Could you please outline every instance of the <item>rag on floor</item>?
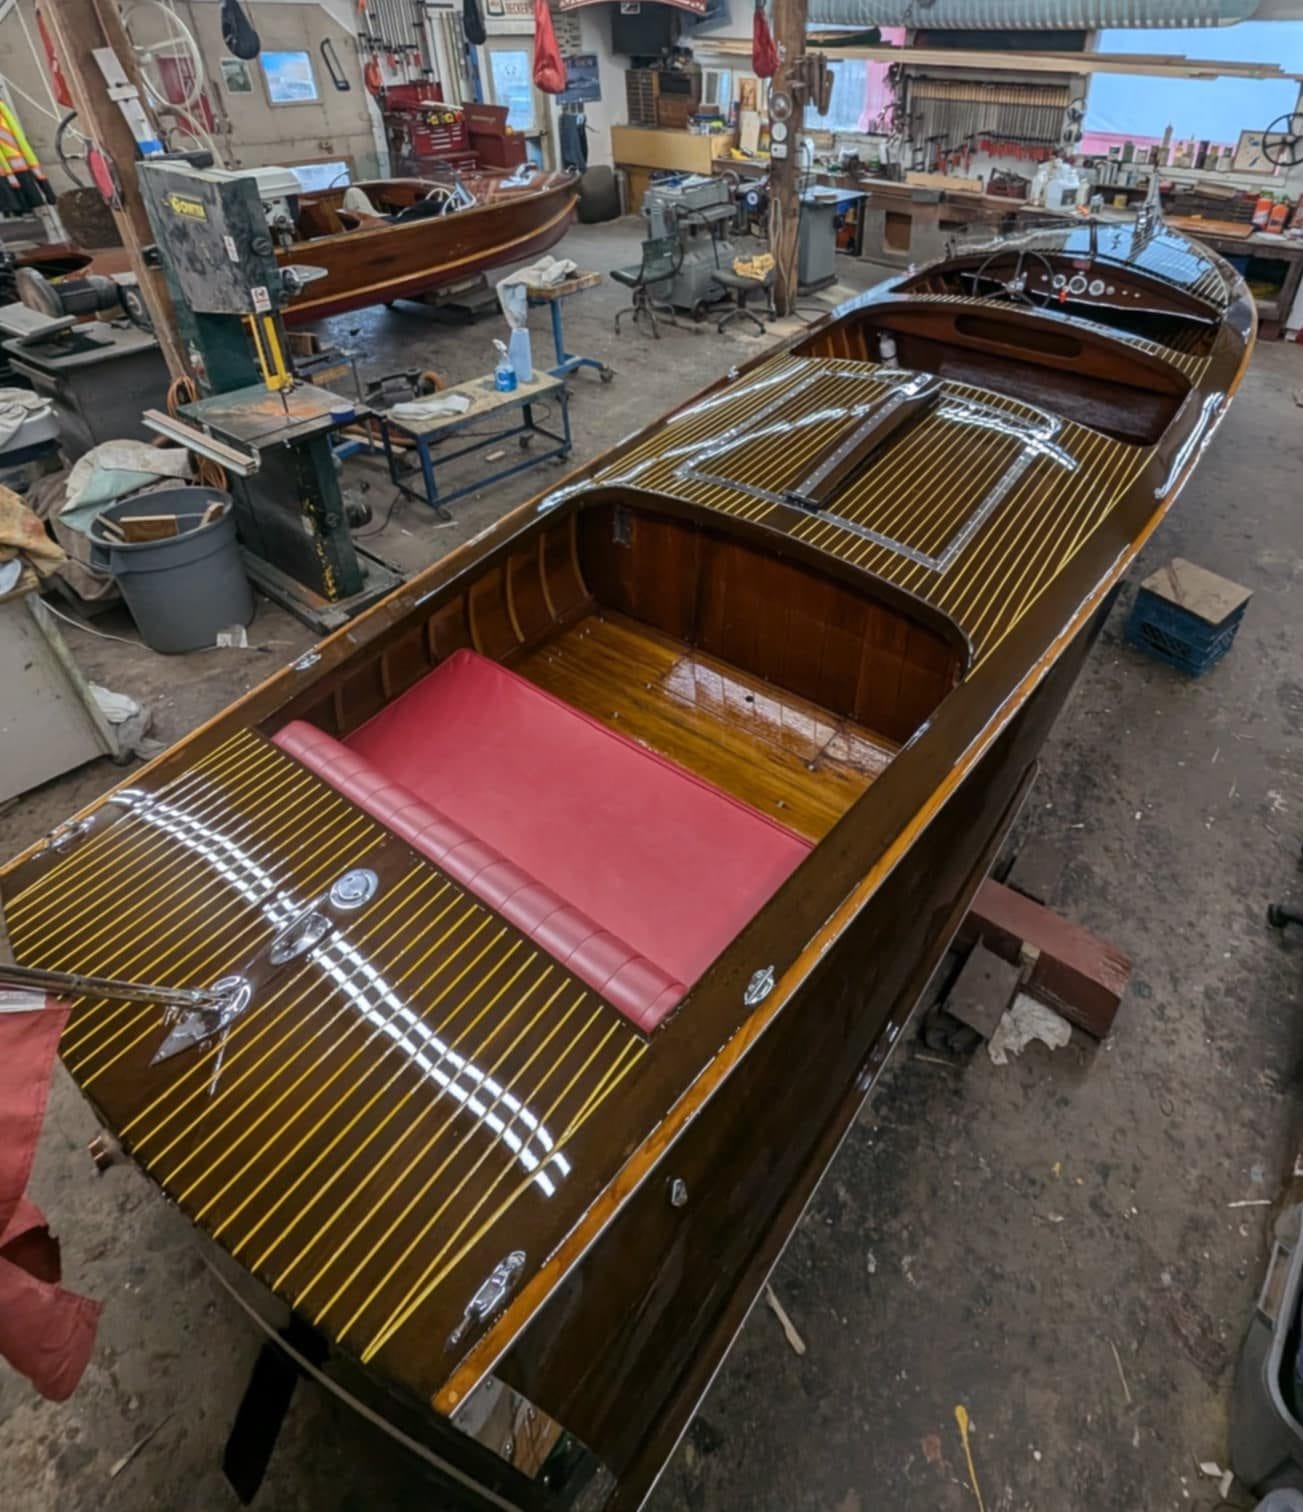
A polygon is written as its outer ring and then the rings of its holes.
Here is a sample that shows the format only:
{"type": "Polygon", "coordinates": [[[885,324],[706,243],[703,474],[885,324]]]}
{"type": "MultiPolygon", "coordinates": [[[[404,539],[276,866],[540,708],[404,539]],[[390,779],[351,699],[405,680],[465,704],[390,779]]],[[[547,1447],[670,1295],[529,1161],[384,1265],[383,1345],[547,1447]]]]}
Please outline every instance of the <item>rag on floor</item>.
{"type": "Polygon", "coordinates": [[[60,1249],[40,1210],[25,1197],[45,1111],[53,1062],[69,1010],[66,1004],[36,994],[0,992],[0,1356],[32,1382],[38,1392],[48,1400],[63,1401],[71,1395],[86,1368],[94,1345],[101,1305],[60,1286],[60,1249]]]}
{"type": "Polygon", "coordinates": [[[43,521],[8,487],[0,485],[0,574],[0,600],[32,591],[40,579],[51,575],[64,563],[65,552],[47,533],[43,521]],[[19,564],[15,575],[12,563],[19,564]]]}

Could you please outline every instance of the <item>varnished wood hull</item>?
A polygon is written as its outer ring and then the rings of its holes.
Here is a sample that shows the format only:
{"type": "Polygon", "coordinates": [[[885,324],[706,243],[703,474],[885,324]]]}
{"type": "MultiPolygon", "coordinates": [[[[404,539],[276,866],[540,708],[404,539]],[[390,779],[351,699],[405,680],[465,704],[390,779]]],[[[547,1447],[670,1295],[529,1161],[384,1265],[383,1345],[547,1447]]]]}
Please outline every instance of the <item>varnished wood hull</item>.
{"type": "MultiPolygon", "coordinates": [[[[222,863],[201,874],[222,929],[196,929],[185,986],[224,970],[247,970],[272,1011],[235,1029],[215,1113],[201,1098],[214,1050],[173,1071],[150,1063],[163,1029],[150,1005],[126,1014],[80,1001],[64,1042],[68,1069],[163,1190],[336,1349],[347,1374],[374,1379],[400,1423],[488,1506],[560,1511],[578,1483],[546,1484],[467,1426],[487,1384],[525,1400],[615,1478],[610,1507],[637,1507],[704,1389],[953,933],[1031,779],[1037,753],[1098,630],[1117,582],[1173,503],[1241,378],[1254,334],[1249,296],[1227,267],[1188,250],[1192,285],[1226,294],[1195,340],[1157,339],[947,293],[889,285],[719,384],[429,570],[154,763],[93,812],[69,850],[30,853],[0,874],[16,952],[34,966],[99,970],[125,960],[138,977],[177,969],[176,941],[160,913],[192,901],[167,881],[217,843],[222,863]],[[342,743],[460,654],[499,662],[814,844],[658,1027],[644,1032],[400,840],[294,766],[270,741],[294,720],[342,743]],[[231,895],[228,825],[317,887],[364,842],[387,901],[340,937],[366,968],[405,983],[435,896],[486,941],[474,967],[448,961],[472,1008],[457,1053],[483,1086],[512,1087],[558,1035],[556,1151],[566,1156],[542,1194],[483,1114],[447,1118],[468,1169],[411,1162],[395,1182],[381,1170],[395,1134],[448,1106],[427,1068],[392,1098],[370,1078],[387,1070],[360,1037],[310,1053],[323,1022],[367,1032],[335,976],[305,982],[300,1009],[247,939],[271,932],[258,899],[231,895]],[[783,789],[783,761],[741,741],[764,701],[801,727],[779,755],[821,764],[834,741],[879,752],[851,772],[840,757],[783,789]],[[536,1014],[519,1049],[500,1010],[508,965],[531,994],[546,980],[572,997],[586,1041],[536,1014]],[[202,834],[182,807],[214,762],[235,761],[241,783],[282,796],[265,814],[205,785],[202,834]],[[336,1249],[317,1189],[345,1191],[359,1169],[375,1205],[336,1249]],[[860,447],[866,460],[824,509],[790,486],[860,447]],[[463,1324],[479,1286],[513,1255],[519,1278],[473,1328],[463,1324]],[[144,844],[164,876],[121,875],[102,858],[144,844]],[[882,334],[939,372],[940,379],[880,360],[882,334]],[[723,691],[678,715],[684,677],[723,691]],[[912,429],[878,423],[917,403],[912,429]]],[[[416,982],[393,1010],[425,1018],[442,1000],[444,979],[416,982]]]]}
{"type": "Polygon", "coordinates": [[[826,1169],[909,1021],[919,997],[951,941],[1034,779],[1036,757],[1104,620],[1102,608],[1080,632],[1056,668],[976,768],[776,1021],[753,1045],[721,1096],[713,1100],[571,1274],[495,1374],[571,1428],[603,1460],[619,1482],[608,1512],[631,1512],[642,1503],[699,1402],[826,1169]],[[689,1201],[677,1212],[665,1199],[671,1182],[684,1181],[689,1201]],[[632,1254],[650,1257],[635,1277],[626,1263],[632,1254]],[[601,1341],[577,1360],[574,1339],[601,1341]]]}
{"type": "Polygon", "coordinates": [[[276,254],[281,265],[299,263],[327,269],[326,276],[309,284],[282,312],[287,323],[293,325],[399,299],[416,299],[437,288],[510,263],[525,262],[542,254],[559,241],[573,221],[577,199],[573,180],[567,177],[540,190],[506,197],[453,214],[404,225],[388,224],[342,232],[295,243],[276,254]]]}

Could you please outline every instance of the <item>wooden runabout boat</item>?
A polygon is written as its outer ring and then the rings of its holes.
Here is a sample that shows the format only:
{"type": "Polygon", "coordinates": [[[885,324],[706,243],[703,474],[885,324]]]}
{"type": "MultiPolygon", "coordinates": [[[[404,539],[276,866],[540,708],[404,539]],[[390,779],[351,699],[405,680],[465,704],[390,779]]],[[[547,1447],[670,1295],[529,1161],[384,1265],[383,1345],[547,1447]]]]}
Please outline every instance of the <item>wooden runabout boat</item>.
{"type": "Polygon", "coordinates": [[[345,208],[345,186],[300,195],[296,227],[300,238],[277,251],[278,262],[326,268],[326,277],[314,280],[282,313],[291,325],[402,298],[417,298],[439,287],[500,266],[535,258],[559,241],[573,220],[577,199],[577,177],[571,172],[545,172],[526,168],[513,174],[469,173],[454,180],[396,179],[359,182],[355,187],[378,214],[345,208]]]}
{"type": "Polygon", "coordinates": [[[2,874],[3,901],[18,962],[213,992],[202,1011],[82,995],[63,1038],[64,1063],[123,1147],[208,1238],[232,1289],[274,1329],[273,1303],[293,1309],[302,1366],[371,1411],[475,1506],[636,1508],[667,1458],[947,946],[1033,779],[1038,752],[1130,562],[1179,495],[1240,382],[1255,334],[1252,299],[1227,263],[1155,222],[1036,232],[886,283],[738,370],[428,570],[163,755],[2,874]]]}

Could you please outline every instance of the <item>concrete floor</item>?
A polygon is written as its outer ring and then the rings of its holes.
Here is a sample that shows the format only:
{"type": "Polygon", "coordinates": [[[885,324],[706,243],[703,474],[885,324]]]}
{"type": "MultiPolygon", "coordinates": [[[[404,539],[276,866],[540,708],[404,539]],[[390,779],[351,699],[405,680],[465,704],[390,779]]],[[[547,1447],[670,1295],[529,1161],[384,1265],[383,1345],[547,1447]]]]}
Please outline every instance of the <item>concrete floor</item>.
{"type": "MultiPolygon", "coordinates": [[[[1237,402],[1179,507],[1131,578],[1183,554],[1255,590],[1233,653],[1203,681],[1188,682],[1124,648],[1119,635],[1134,590],[1127,588],[1049,745],[1023,828],[1058,843],[1070,860],[1062,907],[1130,952],[1137,972],[1111,1040],[956,1068],[907,1043],[836,1161],[774,1275],[774,1288],[808,1347],[798,1357],[766,1307],[754,1311],[651,1501],[655,1512],[741,1507],[772,1512],[932,1512],[976,1506],[954,1416],[959,1403],[971,1414],[974,1468],[987,1512],[1211,1511],[1220,1501],[1198,1461],[1226,1462],[1227,1412],[1235,1354],[1261,1277],[1274,1208],[1234,1204],[1276,1198],[1297,1150],[1300,942],[1281,942],[1263,925],[1265,903],[1294,889],[1303,793],[1303,664],[1298,641],[1303,572],[1297,348],[1260,347],[1237,402]]],[[[68,1281],[106,1301],[98,1349],[78,1394],[63,1407],[43,1403],[0,1366],[0,1505],[11,1511],[235,1507],[218,1462],[258,1341],[197,1259],[186,1223],[131,1169],[96,1178],[84,1149],[96,1122],[59,1068],[31,1191],[64,1239],[68,1281]],[[111,1479],[113,1462],[155,1428],[138,1457],[111,1479]]],[[[757,349],[755,338],[701,329],[613,339],[609,321],[624,292],[607,283],[567,308],[569,345],[618,369],[610,387],[583,372],[571,384],[577,459],[597,452],[757,349]]],[[[378,1435],[311,1386],[300,1389],[257,1505],[270,1510],[432,1507],[441,1501],[378,1435]]],[[[251,648],[170,659],[68,630],[86,672],[150,705],[160,737],[174,739],[298,652],[312,636],[284,613],[264,604],[250,632],[251,648]]],[[[460,380],[492,367],[491,327],[449,328],[420,306],[337,319],[337,339],[355,329],[370,372],[418,363],[460,380]]],[[[445,527],[420,505],[402,501],[368,546],[414,570],[557,476],[546,465],[459,505],[445,527]]],[[[36,791],[3,815],[3,850],[10,854],[123,775],[102,762],[36,791]]],[[[608,269],[635,257],[636,227],[630,223],[575,230],[561,249],[582,265],[608,269]]],[[[345,476],[384,516],[394,490],[371,463],[350,463],[345,476]]],[[[875,270],[846,262],[845,285],[862,288],[875,270]]],[[[130,636],[129,620],[110,615],[100,628],[130,636]]],[[[536,314],[535,359],[548,348],[536,314]]]]}

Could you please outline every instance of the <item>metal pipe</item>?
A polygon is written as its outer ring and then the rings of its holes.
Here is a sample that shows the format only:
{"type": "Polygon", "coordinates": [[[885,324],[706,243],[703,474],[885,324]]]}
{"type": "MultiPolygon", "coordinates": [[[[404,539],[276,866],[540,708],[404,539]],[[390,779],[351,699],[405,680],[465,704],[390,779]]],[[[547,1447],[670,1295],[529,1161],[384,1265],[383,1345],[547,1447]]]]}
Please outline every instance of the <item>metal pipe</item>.
{"type": "Polygon", "coordinates": [[[223,1001],[222,995],[212,990],[173,988],[143,984],[112,978],[26,967],[0,961],[0,986],[34,990],[62,997],[87,997],[107,1000],[157,1004],[184,1009],[220,1007],[223,1001]]]}

